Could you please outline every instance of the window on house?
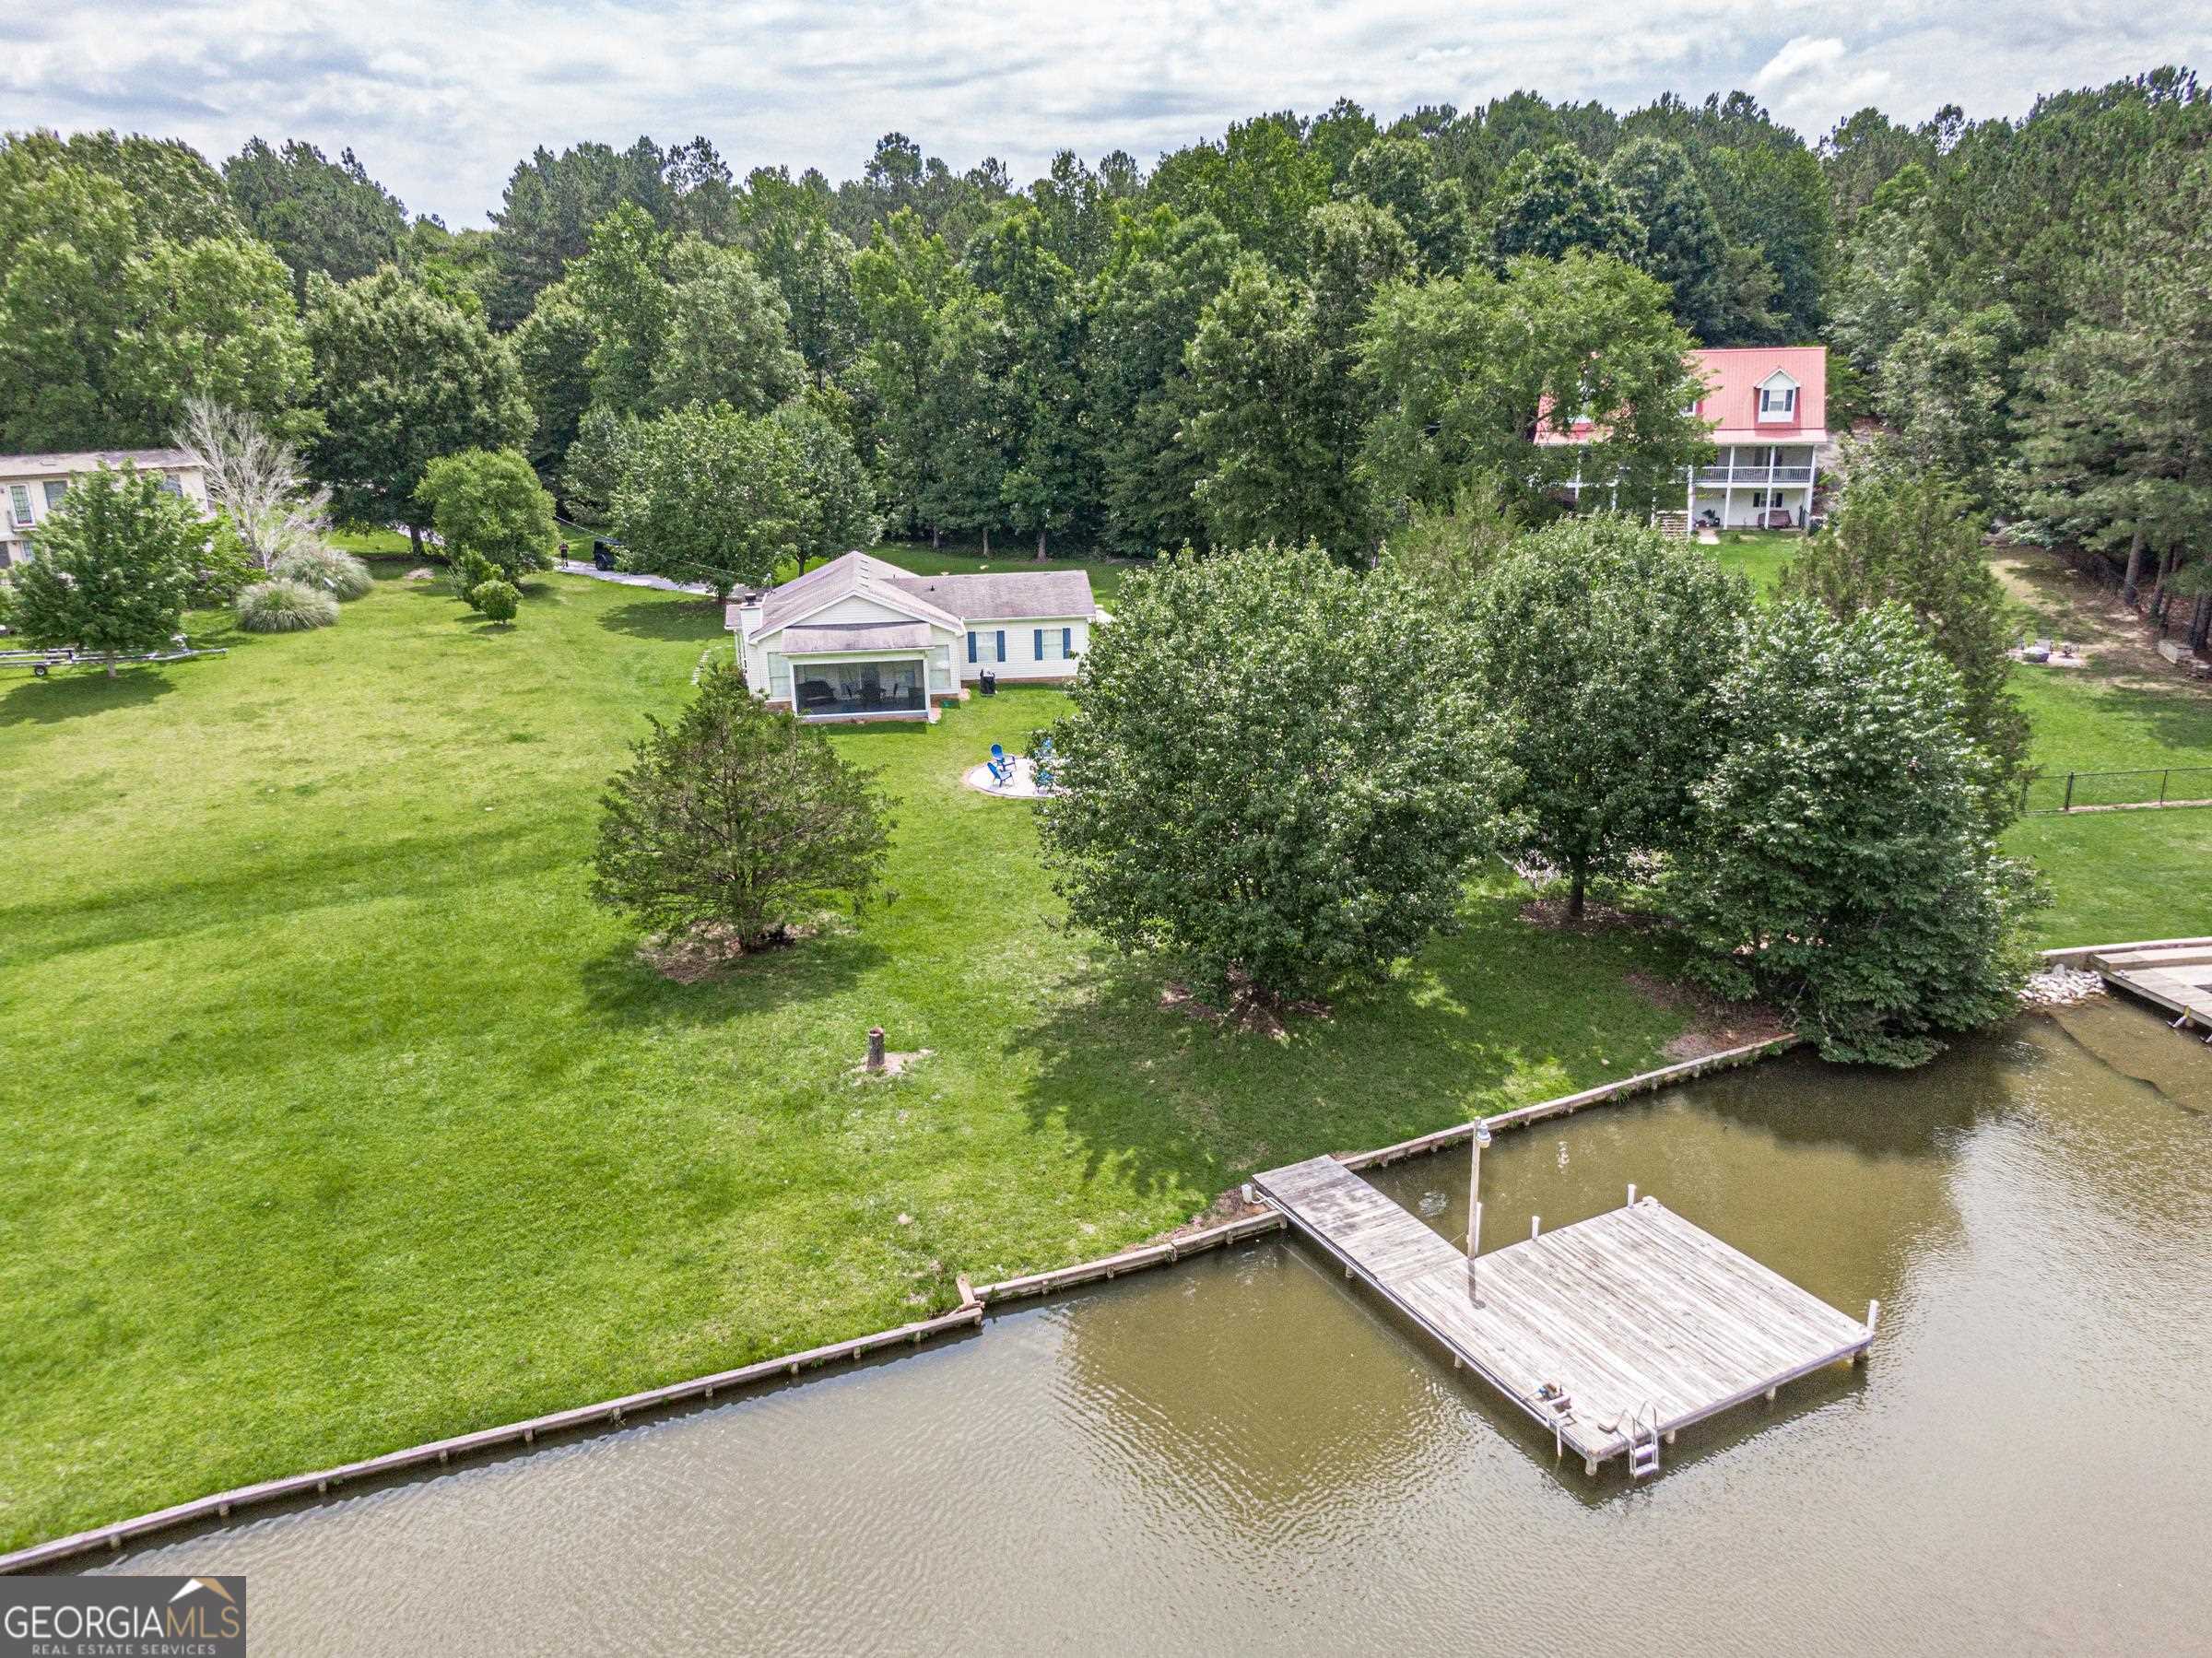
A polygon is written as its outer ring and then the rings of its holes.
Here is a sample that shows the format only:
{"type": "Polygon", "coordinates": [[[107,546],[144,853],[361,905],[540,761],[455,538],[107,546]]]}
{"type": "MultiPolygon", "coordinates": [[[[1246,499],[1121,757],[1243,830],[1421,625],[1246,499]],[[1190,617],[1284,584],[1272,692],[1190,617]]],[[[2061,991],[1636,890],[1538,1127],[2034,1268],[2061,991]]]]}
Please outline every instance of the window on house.
{"type": "Polygon", "coordinates": [[[770,700],[788,701],[791,696],[791,673],[789,660],[780,653],[771,652],[767,653],[770,700]]]}
{"type": "Polygon", "coordinates": [[[953,682],[950,647],[939,646],[932,649],[929,654],[929,687],[934,692],[953,689],[953,682]]]}
{"type": "Polygon", "coordinates": [[[158,488],[160,493],[174,496],[182,496],[182,489],[179,481],[173,476],[163,475],[159,480],[158,488]]]}
{"type": "Polygon", "coordinates": [[[971,630],[967,636],[969,663],[978,664],[998,664],[1006,660],[1006,632],[1002,629],[971,630]]]}
{"type": "Polygon", "coordinates": [[[67,488],[66,482],[62,480],[48,480],[43,485],[44,502],[50,512],[61,504],[67,488]]]}
{"type": "Polygon", "coordinates": [[[1759,412],[1762,417],[1783,417],[1794,413],[1797,388],[1793,384],[1769,383],[1760,387],[1759,412]]]}
{"type": "Polygon", "coordinates": [[[31,500],[27,485],[10,485],[9,494],[12,516],[18,524],[29,524],[32,520],[31,500]]]}
{"type": "Polygon", "coordinates": [[[1037,661],[1042,662],[1068,660],[1072,653],[1072,628],[1047,628],[1033,630],[1035,637],[1033,642],[1037,661]]]}

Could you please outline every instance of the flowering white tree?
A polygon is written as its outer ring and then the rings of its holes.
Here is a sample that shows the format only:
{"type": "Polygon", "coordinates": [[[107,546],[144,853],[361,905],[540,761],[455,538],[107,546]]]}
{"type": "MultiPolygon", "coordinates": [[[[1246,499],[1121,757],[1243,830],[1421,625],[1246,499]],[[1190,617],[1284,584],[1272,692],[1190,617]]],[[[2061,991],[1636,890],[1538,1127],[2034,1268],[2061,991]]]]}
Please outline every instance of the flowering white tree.
{"type": "Polygon", "coordinates": [[[330,493],[325,488],[304,488],[304,467],[294,445],[272,434],[253,413],[195,396],[188,400],[176,442],[200,457],[210,499],[222,510],[249,558],[265,571],[288,553],[321,549],[330,530],[330,493]]]}

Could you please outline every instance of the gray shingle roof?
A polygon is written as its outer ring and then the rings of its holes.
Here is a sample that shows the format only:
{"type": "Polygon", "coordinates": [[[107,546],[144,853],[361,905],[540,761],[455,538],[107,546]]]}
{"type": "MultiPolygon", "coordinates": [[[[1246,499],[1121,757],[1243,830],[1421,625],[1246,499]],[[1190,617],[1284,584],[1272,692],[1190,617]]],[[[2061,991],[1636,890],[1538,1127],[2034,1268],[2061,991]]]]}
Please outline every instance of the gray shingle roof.
{"type": "Polygon", "coordinates": [[[1087,572],[1079,570],[1015,570],[1011,571],[925,577],[898,572],[892,583],[904,592],[951,611],[964,619],[1091,618],[1096,609],[1087,572]]]}
{"type": "MultiPolygon", "coordinates": [[[[760,633],[806,625],[803,618],[841,599],[857,594],[880,599],[885,604],[957,631],[974,620],[1095,618],[1097,609],[1087,573],[1080,570],[1029,570],[920,577],[865,553],[853,551],[765,594],[760,602],[760,633]]],[[[740,603],[732,603],[724,618],[733,629],[738,629],[740,603]]],[[[903,624],[841,624],[844,629],[900,628],[903,624]]],[[[816,643],[817,649],[877,648],[876,644],[839,647],[816,643]]]]}

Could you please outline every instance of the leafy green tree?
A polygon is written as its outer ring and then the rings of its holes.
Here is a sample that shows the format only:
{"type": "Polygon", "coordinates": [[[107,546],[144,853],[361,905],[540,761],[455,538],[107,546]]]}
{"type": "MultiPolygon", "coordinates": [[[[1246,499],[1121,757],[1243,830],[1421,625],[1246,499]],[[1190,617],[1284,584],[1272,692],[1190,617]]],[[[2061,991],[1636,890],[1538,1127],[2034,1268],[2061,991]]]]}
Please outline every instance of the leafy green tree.
{"type": "Polygon", "coordinates": [[[199,559],[208,545],[208,527],[184,500],[164,490],[159,474],[139,471],[127,461],[119,470],[102,464],[73,480],[61,505],[41,526],[34,557],[13,570],[9,624],[32,647],[75,647],[88,652],[137,653],[164,649],[178,631],[199,559]]]}
{"type": "Polygon", "coordinates": [[[1619,191],[1571,144],[1559,144],[1539,151],[1525,151],[1512,159],[1497,180],[1484,211],[1488,246],[1493,261],[1500,266],[1522,255],[1557,260],[1575,248],[1625,259],[1636,253],[1643,238],[1619,191]]]}
{"type": "Polygon", "coordinates": [[[1588,486],[1613,488],[1620,509],[1637,513],[1680,502],[1682,469],[1710,451],[1704,428],[1689,411],[1700,393],[1685,359],[1691,341],[1671,316],[1665,288],[1618,261],[1577,252],[1561,262],[1523,261],[1502,281],[1478,266],[1462,276],[1384,290],[1359,340],[1359,371],[1377,397],[1359,467],[1391,523],[1417,506],[1441,507],[1471,482],[1504,488],[1513,506],[1531,512],[1555,489],[1579,474],[1588,486]],[[1547,435],[1568,436],[1583,412],[1594,417],[1583,442],[1530,443],[1540,424],[1547,435]]]}
{"type": "Polygon", "coordinates": [[[583,524],[605,527],[609,522],[612,502],[630,445],[641,422],[639,417],[618,415],[603,408],[591,407],[581,417],[576,438],[564,459],[559,475],[559,496],[568,516],[583,524]]]}
{"type": "Polygon", "coordinates": [[[858,908],[879,891],[893,825],[870,774],[844,761],[821,731],[765,705],[733,666],[718,665],[701,676],[697,695],[672,727],[653,718],[651,735],[633,745],[631,763],[607,784],[594,864],[593,899],[671,939],[704,927],[725,932],[740,949],[754,950],[787,940],[791,929],[836,901],[858,908]]]}
{"type": "Polygon", "coordinates": [[[747,417],[724,406],[689,406],[639,423],[620,453],[620,467],[609,508],[612,527],[625,546],[625,567],[686,582],[708,582],[724,600],[739,584],[767,585],[784,559],[795,558],[806,515],[799,499],[794,436],[790,428],[771,418],[747,417]]]}
{"type": "Polygon", "coordinates": [[[713,247],[695,238],[683,238],[667,253],[668,299],[664,348],[650,369],[651,404],[665,409],[689,403],[725,402],[746,414],[764,414],[796,393],[806,381],[806,364],[791,343],[791,316],[780,290],[756,270],[750,258],[740,249],[713,247]]]}
{"type": "Polygon", "coordinates": [[[946,388],[937,378],[947,317],[974,289],[942,238],[926,232],[918,216],[908,211],[891,218],[853,259],[853,282],[866,340],[853,378],[867,410],[863,448],[885,499],[898,504],[906,517],[935,531],[922,506],[946,471],[948,439],[939,421],[967,395],[968,387],[946,388]]]}
{"type": "Polygon", "coordinates": [[[1931,170],[1939,159],[1934,123],[1915,131],[1893,121],[1871,105],[1841,121],[1819,144],[1818,153],[1834,206],[1839,228],[1848,234],[1854,227],[1858,215],[1870,206],[1880,188],[1910,166],[1931,170]]]}
{"type": "Polygon", "coordinates": [[[1592,879],[1629,880],[1650,858],[1679,850],[1690,833],[1693,787],[1718,756],[1717,687],[1735,659],[1743,617],[1754,605],[1749,585],[1700,551],[1614,517],[1564,521],[1526,539],[1478,577],[1465,613],[1483,701],[1501,718],[1503,750],[1517,781],[1502,800],[1505,850],[1560,869],[1570,881],[1569,915],[1581,919],[1592,879]]]}
{"type": "Polygon", "coordinates": [[[1935,302],[1936,276],[1929,256],[1931,178],[1925,168],[1910,163],[1879,187],[1855,218],[1853,232],[1842,251],[1831,298],[1831,342],[1862,375],[1872,376],[1892,347],[1931,310],[1935,302]]]}
{"type": "MultiPolygon", "coordinates": [[[[1208,213],[1244,246],[1281,270],[1297,271],[1304,248],[1306,214],[1328,199],[1336,173],[1330,155],[1307,144],[1307,123],[1287,111],[1231,123],[1219,143],[1202,143],[1163,158],[1151,181],[1150,194],[1183,218],[1208,213]]],[[[1374,135],[1371,122],[1365,135],[1374,135]]]]}
{"type": "Polygon", "coordinates": [[[541,290],[532,312],[509,339],[535,416],[530,457],[541,478],[550,483],[559,476],[578,436],[592,394],[588,359],[595,338],[592,319],[571,284],[564,280],[541,290]]]}
{"type": "Polygon", "coordinates": [[[475,449],[430,459],[416,495],[448,548],[475,555],[509,581],[551,565],[556,533],[550,495],[542,488],[527,458],[516,451],[475,449]]]}
{"type": "Polygon", "coordinates": [[[1032,204],[1017,204],[971,241],[964,263],[979,288],[994,297],[1004,326],[1005,365],[1001,396],[1006,425],[1006,465],[1000,481],[1001,501],[1014,528],[1036,536],[1037,558],[1046,557],[1048,535],[1064,530],[1092,508],[1089,448],[1080,426],[1084,405],[1081,371],[1089,310],[1080,280],[1052,249],[1052,226],[1032,204]]]}
{"type": "Polygon", "coordinates": [[[492,317],[500,279],[497,263],[497,241],[491,232],[475,228],[452,232],[433,215],[415,219],[399,247],[397,263],[404,273],[435,295],[467,314],[492,317]]]}
{"type": "Polygon", "coordinates": [[[396,259],[409,225],[404,205],[371,177],[349,147],[334,162],[320,148],[301,141],[288,141],[276,149],[256,135],[223,165],[223,182],[242,218],[254,235],[272,246],[293,274],[295,300],[304,303],[307,275],[318,271],[336,282],[353,281],[396,259]]]}
{"type": "Polygon", "coordinates": [[[569,279],[592,323],[594,342],[587,360],[594,402],[619,414],[643,414],[654,406],[654,377],[666,351],[673,297],[665,274],[670,243],[641,207],[624,202],[591,229],[589,248],[569,279]]]}
{"type": "Polygon", "coordinates": [[[1063,793],[1046,804],[1041,822],[1044,854],[1075,920],[1124,950],[1170,953],[1208,994],[1238,989],[1263,1001],[1325,994],[1347,982],[1377,978],[1456,920],[1471,867],[1488,849],[1498,765],[1483,741],[1487,721],[1446,639],[1425,606],[1387,579],[1364,579],[1320,552],[1261,548],[1208,559],[1176,555],[1123,586],[1112,628],[1098,630],[1073,693],[1075,711],[1053,728],[1063,793]]]}
{"type": "Polygon", "coordinates": [[[1707,344],[1723,340],[1729,324],[1729,274],[1726,244],[1707,194],[1682,149],[1665,140],[1646,136],[1625,144],[1608,161],[1606,173],[1641,232],[1629,262],[1668,286],[1674,312],[1686,329],[1707,344]]]}
{"type": "Polygon", "coordinates": [[[861,346],[861,321],[853,279],[853,245],[829,223],[833,198],[816,173],[794,184],[785,169],[757,169],[749,175],[736,208],[741,238],[761,273],[777,285],[789,312],[793,340],[817,389],[845,372],[861,346]]]}
{"type": "Polygon", "coordinates": [[[1457,179],[1439,176],[1436,156],[1430,146],[1408,136],[1393,135],[1377,138],[1353,156],[1344,182],[1336,187],[1338,196],[1361,195],[1394,215],[1412,241],[1422,275],[1456,274],[1466,264],[1473,239],[1472,218],[1464,188],[1457,179]]]}
{"type": "Polygon", "coordinates": [[[491,284],[488,315],[498,328],[513,328],[533,310],[538,292],[568,275],[568,267],[587,253],[594,228],[620,206],[635,206],[657,228],[665,228],[674,218],[674,200],[666,177],[668,157],[650,139],[642,136],[621,153],[602,143],[585,143],[556,154],[540,147],[528,160],[517,164],[505,188],[501,209],[492,214],[496,281],[491,284]]]}
{"type": "Polygon", "coordinates": [[[849,550],[873,546],[880,536],[881,523],[874,510],[874,488],[841,420],[839,403],[833,392],[813,393],[773,412],[771,418],[788,433],[796,510],[794,541],[801,574],[810,559],[830,559],[849,550]]]}
{"type": "Polygon", "coordinates": [[[510,581],[495,578],[477,583],[469,590],[466,599],[471,607],[492,622],[502,625],[511,624],[519,612],[521,591],[510,581]]]}
{"type": "Polygon", "coordinates": [[[319,276],[311,276],[307,324],[325,429],[309,453],[311,472],[332,489],[334,510],[344,522],[367,524],[404,523],[420,553],[420,530],[429,520],[416,493],[430,459],[471,449],[517,449],[527,441],[534,425],[528,395],[508,345],[491,335],[484,323],[388,268],[343,288],[319,276]]]}
{"type": "Polygon", "coordinates": [[[1182,432],[1194,412],[1184,355],[1206,306],[1227,284],[1237,255],[1236,241],[1208,215],[1181,220],[1160,207],[1143,220],[1124,220],[1113,256],[1097,286],[1084,377],[1089,396],[1086,420],[1097,447],[1108,543],[1124,553],[1148,555],[1206,537],[1194,494],[1204,468],[1182,432]]]}
{"type": "MultiPolygon", "coordinates": [[[[2021,447],[2028,476],[2025,505],[2048,535],[2090,547],[2127,549],[2124,591],[2132,604],[2157,570],[2156,594],[2163,600],[2193,555],[2200,565],[2212,541],[2212,300],[2203,278],[2212,249],[2212,163],[2198,158],[2181,164],[2173,181],[2131,206],[2112,248],[2085,269],[2078,315],[2027,364],[2021,447]]],[[[2206,644],[2207,607],[2198,604],[2192,645],[2206,644]]]]}
{"type": "Polygon", "coordinates": [[[1330,381],[1310,289],[1248,259],[1207,306],[1185,355],[1191,384],[1187,442],[1204,471],[1194,491],[1212,542],[1222,547],[1259,541],[1318,541],[1347,559],[1365,547],[1369,536],[1365,495],[1350,471],[1331,468],[1337,458],[1343,388],[1330,381]]]}
{"type": "Polygon", "coordinates": [[[1808,539],[1783,576],[1783,594],[1818,603],[1841,621],[1891,604],[1904,607],[1957,676],[1957,716],[1987,758],[1987,796],[1993,823],[2002,825],[2012,817],[2031,738],[2027,717],[2008,689],[2012,664],[2006,652],[2015,636],[2010,603],[1984,555],[1984,524],[1952,481],[1904,458],[1861,449],[1852,458],[1838,512],[1826,534],[1808,539]]]}
{"type": "Polygon", "coordinates": [[[1874,381],[1876,400],[1902,451],[1922,466],[1946,473],[1961,482],[1977,501],[1988,505],[2010,490],[2011,401],[2019,375],[2018,318],[2001,303],[1962,317],[1939,309],[1901,335],[1881,359],[1874,381]]]}
{"type": "Polygon", "coordinates": [[[1869,611],[1841,622],[1818,606],[1793,601],[1752,610],[1749,651],[1721,686],[1717,718],[1727,735],[1726,753],[1698,785],[1699,829],[1680,861],[1675,909],[1688,935],[1705,954],[1700,976],[1724,994],[1756,994],[1780,1007],[1830,1059],[1912,1066],[1935,1056],[1946,1037],[2010,1017],[2031,958],[2022,925],[2041,895],[2030,869],[2001,855],[1983,809],[1989,763],[1961,727],[1957,678],[1901,607],[1869,611]]]}
{"type": "Polygon", "coordinates": [[[183,147],[97,134],[61,142],[40,133],[0,141],[0,445],[16,450],[68,450],[160,444],[194,395],[256,413],[293,434],[310,369],[283,265],[241,227],[212,170],[183,147]]]}

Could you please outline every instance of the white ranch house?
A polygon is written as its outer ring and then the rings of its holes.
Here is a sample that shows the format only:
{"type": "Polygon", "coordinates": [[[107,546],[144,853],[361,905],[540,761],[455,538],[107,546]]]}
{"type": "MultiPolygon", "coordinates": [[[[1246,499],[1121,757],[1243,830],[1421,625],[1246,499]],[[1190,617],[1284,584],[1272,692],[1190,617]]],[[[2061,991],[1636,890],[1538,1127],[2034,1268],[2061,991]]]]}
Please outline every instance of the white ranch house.
{"type": "Polygon", "coordinates": [[[735,595],[724,611],[748,685],[770,703],[810,721],[932,720],[946,701],[963,700],[986,672],[1012,683],[1064,683],[1073,679],[1098,615],[1087,573],[1077,570],[1023,570],[959,575],[921,576],[855,550],[766,593],[735,595]]]}
{"type": "Polygon", "coordinates": [[[172,448],[51,453],[0,455],[0,570],[31,559],[37,529],[59,507],[71,480],[103,464],[118,469],[127,461],[140,471],[160,474],[163,488],[192,501],[204,515],[211,512],[201,459],[191,451],[172,448]]]}

